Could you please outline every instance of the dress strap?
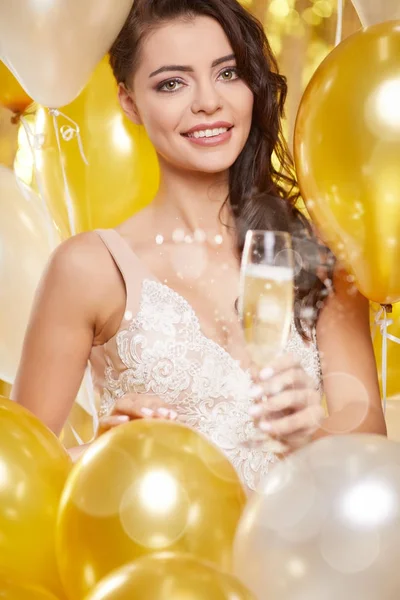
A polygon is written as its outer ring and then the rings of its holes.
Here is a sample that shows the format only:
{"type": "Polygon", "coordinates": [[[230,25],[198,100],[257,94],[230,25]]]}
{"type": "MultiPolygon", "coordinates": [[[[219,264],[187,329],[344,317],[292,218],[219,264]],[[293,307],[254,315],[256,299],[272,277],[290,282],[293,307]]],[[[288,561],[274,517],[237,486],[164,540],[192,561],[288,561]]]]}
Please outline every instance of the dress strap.
{"type": "Polygon", "coordinates": [[[134,315],[137,311],[141,295],[140,291],[143,279],[149,277],[143,264],[123,237],[115,229],[97,229],[95,231],[99,236],[109,251],[121,274],[125,284],[126,292],[126,311],[130,311],[134,315]]]}

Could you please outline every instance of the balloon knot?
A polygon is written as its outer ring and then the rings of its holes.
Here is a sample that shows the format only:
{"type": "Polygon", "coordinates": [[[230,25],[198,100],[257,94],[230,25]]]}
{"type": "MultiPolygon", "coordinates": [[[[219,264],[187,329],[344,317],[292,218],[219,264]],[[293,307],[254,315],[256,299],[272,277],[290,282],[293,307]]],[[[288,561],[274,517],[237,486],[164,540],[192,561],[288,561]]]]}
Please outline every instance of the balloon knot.
{"type": "Polygon", "coordinates": [[[387,312],[385,313],[391,314],[393,312],[393,308],[392,304],[381,304],[382,308],[387,312]]]}
{"type": "Polygon", "coordinates": [[[22,114],[21,112],[17,112],[12,115],[11,119],[10,119],[12,124],[17,125],[21,122],[20,121],[22,114]]]}

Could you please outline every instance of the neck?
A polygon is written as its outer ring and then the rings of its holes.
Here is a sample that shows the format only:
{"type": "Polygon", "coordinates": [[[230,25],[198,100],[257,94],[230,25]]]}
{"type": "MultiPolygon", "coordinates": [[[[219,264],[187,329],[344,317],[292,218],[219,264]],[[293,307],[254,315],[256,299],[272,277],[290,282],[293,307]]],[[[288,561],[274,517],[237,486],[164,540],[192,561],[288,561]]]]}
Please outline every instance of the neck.
{"type": "Polygon", "coordinates": [[[228,172],[213,174],[174,170],[170,165],[166,168],[160,160],[161,176],[159,190],[154,200],[153,205],[159,217],[162,221],[166,229],[174,230],[180,227],[189,232],[199,229],[212,235],[217,234],[226,235],[226,225],[232,225],[233,221],[228,203],[225,203],[229,191],[228,180],[228,172]]]}

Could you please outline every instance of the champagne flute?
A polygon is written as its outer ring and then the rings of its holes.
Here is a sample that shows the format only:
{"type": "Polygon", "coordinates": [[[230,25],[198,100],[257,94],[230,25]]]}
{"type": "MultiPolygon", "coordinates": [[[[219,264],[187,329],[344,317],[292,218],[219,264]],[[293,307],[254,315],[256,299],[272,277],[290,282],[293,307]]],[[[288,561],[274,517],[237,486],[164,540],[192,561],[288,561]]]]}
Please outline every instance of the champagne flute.
{"type": "MultiPolygon", "coordinates": [[[[239,303],[239,310],[247,348],[251,359],[258,370],[263,369],[278,355],[284,350],[289,338],[293,312],[294,292],[294,273],[293,254],[290,234],[286,232],[274,231],[261,231],[249,230],[246,236],[241,265],[239,303]]],[[[248,447],[256,447],[260,445],[276,446],[276,442],[260,432],[257,436],[247,440],[244,445],[248,447]]],[[[282,451],[283,446],[278,444],[282,451]]]]}

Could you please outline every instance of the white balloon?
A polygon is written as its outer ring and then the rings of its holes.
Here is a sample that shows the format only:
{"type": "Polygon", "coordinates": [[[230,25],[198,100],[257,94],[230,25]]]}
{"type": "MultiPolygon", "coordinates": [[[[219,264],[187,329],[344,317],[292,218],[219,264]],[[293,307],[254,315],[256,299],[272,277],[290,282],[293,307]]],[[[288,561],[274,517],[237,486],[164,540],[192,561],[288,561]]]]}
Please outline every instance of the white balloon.
{"type": "Polygon", "coordinates": [[[12,384],[14,380],[22,348],[23,340],[35,291],[51,250],[51,238],[49,234],[47,217],[38,196],[31,190],[18,183],[13,170],[0,165],[0,379],[12,384]]]}
{"type": "Polygon", "coordinates": [[[234,549],[234,572],[255,595],[258,600],[392,600],[398,597],[400,587],[400,445],[382,436],[359,434],[346,436],[328,437],[307,446],[273,468],[261,488],[249,501],[238,528],[234,549]]]}
{"type": "Polygon", "coordinates": [[[119,33],[132,6],[134,0],[0,0],[0,34],[2,59],[29,95],[40,104],[52,108],[58,108],[72,102],[84,87],[96,65],[109,49],[119,33]]]}
{"type": "Polygon", "coordinates": [[[353,3],[356,9],[362,24],[365,27],[387,21],[392,20],[400,19],[400,0],[353,0],[353,3]]]}

